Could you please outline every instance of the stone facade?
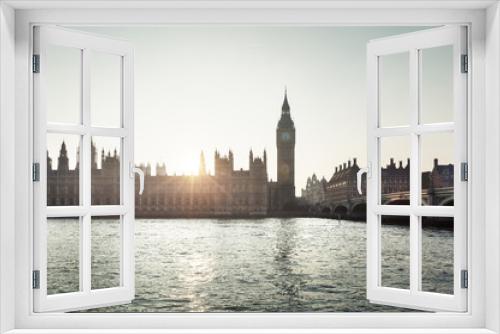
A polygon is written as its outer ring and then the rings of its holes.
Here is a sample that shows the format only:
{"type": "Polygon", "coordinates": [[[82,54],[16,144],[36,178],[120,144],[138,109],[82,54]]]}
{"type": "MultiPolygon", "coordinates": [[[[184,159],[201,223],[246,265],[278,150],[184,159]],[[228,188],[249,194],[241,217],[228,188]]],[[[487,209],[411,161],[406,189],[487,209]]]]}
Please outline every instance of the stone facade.
{"type": "Polygon", "coordinates": [[[206,173],[203,154],[200,159],[200,170],[198,176],[183,176],[167,175],[164,166],[157,166],[157,175],[151,175],[151,167],[142,165],[140,167],[145,173],[145,192],[140,196],[136,192],[136,217],[226,217],[265,216],[268,211],[267,164],[266,151],[262,158],[253,156],[253,151],[249,152],[249,170],[234,170],[234,161],[233,154],[230,150],[228,155],[222,156],[217,150],[214,157],[215,161],[215,172],[213,176],[206,173]]]}
{"type": "MultiPolygon", "coordinates": [[[[357,160],[354,158],[352,165],[350,160],[342,165],[336,167],[335,172],[327,183],[326,188],[325,200],[328,202],[334,203],[347,200],[349,201],[360,196],[357,190],[357,173],[360,169],[357,164],[357,160]]],[[[366,186],[364,181],[362,185],[364,191],[366,186]]]]}
{"type": "Polygon", "coordinates": [[[401,160],[397,166],[392,157],[389,164],[384,168],[382,168],[381,175],[381,180],[382,194],[387,194],[401,192],[408,192],[410,188],[410,164],[408,158],[406,165],[404,166],[401,160]]]}

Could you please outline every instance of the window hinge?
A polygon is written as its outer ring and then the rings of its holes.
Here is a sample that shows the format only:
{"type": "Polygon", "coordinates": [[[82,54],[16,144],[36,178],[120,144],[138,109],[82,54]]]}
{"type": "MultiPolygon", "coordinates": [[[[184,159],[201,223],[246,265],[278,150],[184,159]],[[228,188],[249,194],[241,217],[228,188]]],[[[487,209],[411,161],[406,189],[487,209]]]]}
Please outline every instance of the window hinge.
{"type": "Polygon", "coordinates": [[[33,73],[39,73],[40,71],[40,55],[34,54],[32,58],[32,69],[33,73]]]}
{"type": "Polygon", "coordinates": [[[33,270],[32,275],[32,288],[35,289],[40,289],[40,271],[38,270],[33,270]]]}
{"type": "Polygon", "coordinates": [[[468,73],[468,67],[469,69],[468,62],[468,55],[462,55],[461,58],[461,72],[464,73],[468,73]]]}
{"type": "Polygon", "coordinates": [[[468,181],[468,163],[466,162],[462,162],[461,165],[461,181],[468,181]]]}
{"type": "Polygon", "coordinates": [[[462,270],[461,273],[461,288],[466,289],[468,288],[468,270],[462,270]]]}
{"type": "Polygon", "coordinates": [[[32,170],[32,179],[35,183],[36,182],[40,181],[40,164],[38,163],[33,163],[32,170]]]}

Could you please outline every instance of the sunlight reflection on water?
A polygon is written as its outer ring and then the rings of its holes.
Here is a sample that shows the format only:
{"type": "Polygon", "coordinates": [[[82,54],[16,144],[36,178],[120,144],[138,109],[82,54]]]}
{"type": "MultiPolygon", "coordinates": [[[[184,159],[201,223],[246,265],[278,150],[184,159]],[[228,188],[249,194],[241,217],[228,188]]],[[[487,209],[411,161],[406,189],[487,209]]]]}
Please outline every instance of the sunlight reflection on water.
{"type": "MultiPolygon", "coordinates": [[[[136,220],[136,298],[131,304],[97,309],[91,311],[110,312],[335,312],[402,311],[395,308],[371,304],[366,300],[365,261],[365,223],[322,219],[295,218],[291,219],[228,220],[206,219],[136,220]]],[[[438,265],[440,270],[435,271],[432,283],[437,286],[449,286],[453,279],[452,268],[445,263],[432,263],[433,259],[424,259],[427,266],[438,265]]],[[[425,234],[434,237],[426,239],[445,250],[453,248],[453,233],[446,230],[433,230],[425,234]]],[[[397,282],[407,273],[403,270],[391,271],[390,281],[397,282]]],[[[60,236],[64,235],[64,221],[56,221],[60,236]]],[[[71,280],[60,280],[54,274],[53,286],[64,284],[71,280]]],[[[109,224],[95,224],[105,234],[109,224]]],[[[393,237],[393,242],[405,244],[405,240],[393,237]]],[[[398,235],[399,226],[392,226],[394,235],[398,235]]],[[[99,247],[107,247],[104,241],[99,247]]],[[[398,267],[398,262],[392,265],[398,267]]]]}

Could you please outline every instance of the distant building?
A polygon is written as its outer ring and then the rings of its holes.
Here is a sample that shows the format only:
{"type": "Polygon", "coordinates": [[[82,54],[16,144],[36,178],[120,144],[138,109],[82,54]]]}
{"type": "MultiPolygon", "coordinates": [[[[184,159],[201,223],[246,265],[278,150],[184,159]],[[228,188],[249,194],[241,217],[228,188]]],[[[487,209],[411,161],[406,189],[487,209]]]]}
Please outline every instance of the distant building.
{"type": "MultiPolygon", "coordinates": [[[[156,175],[152,175],[150,164],[138,166],[145,172],[145,191],[140,197],[136,191],[136,217],[232,217],[259,216],[303,213],[304,208],[310,212],[363,220],[366,214],[366,174],[362,179],[363,196],[357,192],[357,173],[359,169],[356,159],[338,166],[330,179],[319,178],[314,174],[309,178],[300,198],[295,198],[295,148],[296,134],[286,91],[276,131],[277,161],[277,181],[268,181],[267,166],[267,154],[264,149],[262,157],[255,157],[250,149],[248,169],[235,170],[233,153],[230,149],[227,155],[222,155],[216,150],[214,154],[214,175],[207,172],[205,157],[201,151],[197,176],[168,175],[166,164],[156,165],[156,175]]],[[[47,204],[51,206],[80,205],[80,162],[76,161],[75,169],[70,169],[66,143],[62,142],[57,160],[57,168],[53,167],[52,158],[47,154],[47,204]]],[[[94,142],[91,146],[91,205],[111,205],[120,203],[120,158],[117,151],[100,152],[100,161],[94,142]]],[[[421,182],[422,205],[453,205],[454,165],[440,165],[435,158],[432,170],[423,172],[421,182]]],[[[381,204],[409,204],[410,166],[408,159],[405,166],[401,160],[397,166],[391,157],[389,164],[381,169],[381,204]]]]}
{"type": "Polygon", "coordinates": [[[276,129],[277,161],[277,182],[269,182],[269,207],[271,211],[278,212],[293,209],[295,202],[295,128],[294,123],[291,117],[289,104],[286,91],[285,90],[284,103],[283,101],[281,116],[276,129]]]}
{"type": "MultiPolygon", "coordinates": [[[[302,199],[306,201],[313,212],[357,219],[364,219],[366,211],[366,173],[362,178],[362,188],[363,194],[359,194],[357,188],[357,173],[360,169],[355,158],[353,162],[349,161],[338,166],[328,182],[324,178],[320,181],[315,174],[307,180],[306,186],[302,191],[302,199]]],[[[421,186],[422,204],[427,205],[453,205],[453,194],[454,168],[453,164],[439,165],[438,159],[434,159],[434,164],[432,170],[422,172],[421,179],[421,186]]],[[[391,157],[389,164],[381,169],[381,204],[404,205],[409,205],[410,173],[410,163],[409,158],[404,166],[401,160],[397,165],[391,157]]]]}
{"type": "Polygon", "coordinates": [[[429,172],[423,173],[422,188],[424,204],[433,205],[443,205],[447,206],[454,205],[453,187],[454,187],[454,164],[439,165],[438,159],[434,159],[433,169],[429,172]]]}
{"type": "Polygon", "coordinates": [[[408,158],[407,161],[406,166],[403,166],[403,162],[399,161],[398,167],[396,165],[393,158],[390,158],[390,163],[384,168],[382,168],[381,175],[381,180],[382,194],[385,194],[401,192],[408,192],[410,188],[410,162],[408,158]]]}
{"type": "Polygon", "coordinates": [[[326,198],[326,194],[327,182],[323,176],[320,181],[317,177],[315,173],[310,177],[308,178],[306,184],[306,188],[301,190],[301,197],[306,200],[306,202],[312,205],[320,205],[325,202],[326,198]]]}
{"type": "MultiPolygon", "coordinates": [[[[269,182],[267,172],[267,154],[264,150],[262,157],[255,157],[250,149],[248,170],[235,170],[233,152],[229,151],[227,155],[222,156],[217,150],[214,155],[214,175],[207,173],[204,153],[200,155],[198,176],[186,176],[168,175],[166,165],[156,165],[156,175],[151,175],[151,164],[138,166],[145,172],[145,185],[144,192],[140,197],[136,191],[136,217],[223,217],[246,216],[262,216],[279,213],[293,205],[295,198],[295,129],[291,114],[286,92],[276,132],[277,154],[277,182],[269,182]]],[[[92,143],[91,162],[91,199],[92,205],[120,204],[120,160],[117,152],[101,152],[101,162],[98,168],[96,147],[92,143]]],[[[63,141],[59,154],[57,169],[52,169],[52,159],[47,155],[47,165],[48,205],[79,205],[79,189],[80,167],[78,161],[75,168],[70,170],[66,146],[63,141]]]]}
{"type": "MultiPolygon", "coordinates": [[[[67,153],[66,143],[63,140],[59,153],[57,164],[57,169],[54,170],[52,160],[47,153],[47,205],[54,206],[62,206],[79,205],[79,170],[78,161],[75,169],[71,170],[69,168],[69,159],[67,153]]],[[[95,150],[94,146],[91,147],[95,150]]]]}
{"type": "Polygon", "coordinates": [[[454,168],[453,164],[439,165],[438,159],[434,159],[433,169],[430,174],[430,183],[429,187],[435,189],[442,188],[453,187],[454,181],[454,168]]]}
{"type": "MultiPolygon", "coordinates": [[[[47,205],[52,206],[68,206],[80,204],[80,191],[79,187],[80,171],[80,166],[78,160],[74,169],[70,170],[66,144],[63,140],[59,153],[57,168],[53,169],[52,159],[47,155],[47,205]]],[[[101,168],[97,167],[97,151],[93,142],[91,148],[91,205],[106,205],[119,204],[120,184],[120,163],[118,154],[115,149],[113,156],[110,151],[106,154],[103,150],[101,153],[101,168]]]]}
{"type": "Polygon", "coordinates": [[[267,181],[267,170],[266,151],[262,158],[253,156],[253,151],[249,152],[249,170],[234,170],[234,159],[231,150],[225,157],[216,151],[214,156],[215,162],[215,172],[213,176],[206,173],[204,155],[200,155],[199,176],[183,176],[167,175],[166,171],[161,167],[161,175],[152,176],[150,167],[142,165],[140,167],[145,173],[145,192],[140,196],[136,192],[136,217],[204,217],[265,216],[268,211],[267,198],[268,194],[267,181]]]}

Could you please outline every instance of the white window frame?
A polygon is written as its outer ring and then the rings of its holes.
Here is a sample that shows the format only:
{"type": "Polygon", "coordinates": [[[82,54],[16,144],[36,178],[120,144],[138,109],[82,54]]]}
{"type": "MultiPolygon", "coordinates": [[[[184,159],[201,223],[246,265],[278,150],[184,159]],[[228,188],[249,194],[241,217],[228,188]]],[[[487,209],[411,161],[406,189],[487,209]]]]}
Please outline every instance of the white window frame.
{"type": "Polygon", "coordinates": [[[368,43],[367,50],[368,114],[367,147],[369,159],[368,165],[373,167],[367,178],[367,298],[372,302],[383,304],[434,311],[448,310],[462,312],[467,309],[467,290],[461,286],[461,270],[467,270],[467,182],[461,179],[461,163],[467,163],[467,91],[468,73],[462,73],[462,56],[467,54],[467,28],[462,26],[445,26],[373,40],[368,43]],[[421,98],[421,50],[447,45],[453,47],[452,55],[453,81],[453,114],[452,121],[432,124],[422,124],[420,104],[421,98]],[[445,294],[422,291],[422,226],[421,217],[453,217],[453,294],[445,294]],[[453,135],[454,192],[454,206],[441,206],[421,205],[421,136],[431,133],[445,133],[453,135]],[[380,75],[380,57],[397,54],[408,54],[409,100],[409,125],[385,127],[380,124],[381,117],[379,89],[380,75]],[[383,286],[381,281],[382,273],[382,216],[408,216],[409,223],[409,288],[405,289],[383,286]],[[384,138],[403,138],[410,139],[408,155],[410,159],[410,205],[384,205],[381,201],[381,170],[385,161],[381,161],[382,142],[384,138]]]}
{"type": "Polygon", "coordinates": [[[80,333],[112,332],[98,329],[129,329],[128,333],[138,333],[153,329],[193,329],[189,332],[280,333],[329,333],[354,332],[345,328],[357,329],[357,333],[500,333],[500,225],[500,191],[499,162],[500,144],[500,96],[500,10],[496,1],[356,1],[241,1],[229,2],[210,0],[205,2],[149,1],[67,1],[63,10],[59,1],[24,1],[13,0],[0,3],[0,184],[0,332],[27,333],[51,332],[80,333]],[[469,129],[470,174],[468,214],[473,229],[469,229],[468,251],[471,261],[468,306],[468,313],[404,314],[345,313],[225,314],[36,314],[32,312],[31,265],[32,235],[31,142],[33,133],[31,116],[32,98],[30,65],[32,24],[183,24],[187,23],[282,25],[415,25],[468,24],[470,28],[471,87],[469,91],[469,129]]]}
{"type": "Polygon", "coordinates": [[[33,76],[34,101],[33,106],[34,142],[33,146],[34,162],[39,164],[39,181],[33,184],[33,201],[34,221],[39,222],[33,225],[33,238],[34,244],[33,269],[39,271],[39,288],[34,290],[34,312],[57,311],[70,311],[96,307],[130,303],[134,298],[134,223],[135,212],[134,201],[134,163],[133,72],[133,49],[130,43],[101,36],[56,27],[36,26],[34,30],[34,51],[40,58],[39,73],[33,76]],[[81,50],[81,122],[75,125],[50,122],[47,117],[47,99],[45,95],[48,88],[47,51],[49,45],[57,45],[81,50]],[[79,291],[48,295],[47,282],[47,218],[78,217],[79,233],[79,291]],[[78,136],[80,149],[79,204],[74,206],[47,206],[47,134],[66,134],[78,136]],[[112,55],[120,59],[120,126],[112,128],[92,125],[90,105],[91,77],[91,65],[94,52],[112,55]],[[102,289],[91,289],[91,260],[92,216],[118,216],[120,221],[120,251],[119,255],[120,261],[119,286],[102,289]],[[119,149],[120,169],[120,202],[115,205],[92,205],[91,182],[91,148],[93,136],[119,139],[120,143],[119,149]]]}

